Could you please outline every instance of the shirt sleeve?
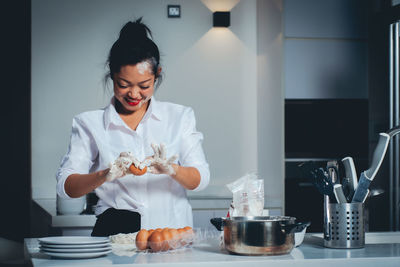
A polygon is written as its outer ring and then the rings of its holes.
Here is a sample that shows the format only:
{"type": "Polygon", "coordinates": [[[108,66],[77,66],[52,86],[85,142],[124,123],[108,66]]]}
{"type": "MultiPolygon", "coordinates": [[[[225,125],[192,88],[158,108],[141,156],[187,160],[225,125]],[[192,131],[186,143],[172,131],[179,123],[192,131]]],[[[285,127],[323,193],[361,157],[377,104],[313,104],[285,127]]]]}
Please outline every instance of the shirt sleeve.
{"type": "Polygon", "coordinates": [[[180,151],[180,165],[187,167],[194,167],[200,172],[201,179],[199,185],[192,191],[200,191],[206,188],[209,183],[210,177],[209,165],[206,160],[202,146],[203,137],[203,133],[196,131],[196,121],[193,109],[187,108],[183,116],[183,129],[181,146],[180,151]]]}
{"type": "Polygon", "coordinates": [[[56,174],[57,184],[56,189],[59,196],[63,198],[71,198],[65,191],[64,184],[69,175],[74,174],[87,174],[94,162],[98,153],[98,149],[95,145],[94,139],[92,135],[86,125],[77,117],[73,118],[70,142],[67,153],[63,157],[59,168],[56,174]]]}

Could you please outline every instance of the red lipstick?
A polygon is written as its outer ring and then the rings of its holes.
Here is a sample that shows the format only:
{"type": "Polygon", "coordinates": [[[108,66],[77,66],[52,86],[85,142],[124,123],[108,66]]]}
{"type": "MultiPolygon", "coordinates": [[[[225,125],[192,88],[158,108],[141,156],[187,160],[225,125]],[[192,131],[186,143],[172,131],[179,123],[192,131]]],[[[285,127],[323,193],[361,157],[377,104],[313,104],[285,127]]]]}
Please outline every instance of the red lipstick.
{"type": "Polygon", "coordinates": [[[138,105],[141,101],[142,100],[137,100],[131,101],[127,100],[125,101],[129,104],[127,105],[134,106],[138,105]]]}

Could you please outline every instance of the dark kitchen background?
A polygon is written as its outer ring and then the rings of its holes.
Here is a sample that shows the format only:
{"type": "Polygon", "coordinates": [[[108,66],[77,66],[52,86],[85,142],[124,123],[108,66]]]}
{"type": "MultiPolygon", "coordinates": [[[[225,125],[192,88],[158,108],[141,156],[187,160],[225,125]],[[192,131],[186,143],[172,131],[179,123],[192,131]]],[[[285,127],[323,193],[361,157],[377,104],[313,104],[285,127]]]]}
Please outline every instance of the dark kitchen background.
{"type": "MultiPolygon", "coordinates": [[[[361,172],[369,168],[369,163],[380,133],[390,129],[389,115],[389,25],[399,19],[399,6],[394,6],[396,1],[347,1],[343,6],[337,1],[319,1],[318,8],[321,12],[315,12],[316,6],[303,5],[314,1],[285,1],[291,5],[293,16],[285,18],[286,60],[290,61],[291,67],[285,69],[285,81],[291,85],[289,89],[286,84],[285,118],[285,212],[302,220],[313,221],[308,231],[321,233],[323,224],[323,197],[314,187],[309,178],[300,171],[299,164],[306,161],[315,161],[319,167],[325,167],[328,160],[339,160],[350,155],[354,159],[358,177],[361,172]],[[307,14],[315,19],[300,20],[307,14]]],[[[371,186],[371,190],[379,190],[383,193],[367,200],[366,205],[367,218],[366,226],[368,231],[387,231],[396,228],[395,209],[399,208],[391,197],[395,187],[390,187],[388,155],[385,159],[371,186]]]]}

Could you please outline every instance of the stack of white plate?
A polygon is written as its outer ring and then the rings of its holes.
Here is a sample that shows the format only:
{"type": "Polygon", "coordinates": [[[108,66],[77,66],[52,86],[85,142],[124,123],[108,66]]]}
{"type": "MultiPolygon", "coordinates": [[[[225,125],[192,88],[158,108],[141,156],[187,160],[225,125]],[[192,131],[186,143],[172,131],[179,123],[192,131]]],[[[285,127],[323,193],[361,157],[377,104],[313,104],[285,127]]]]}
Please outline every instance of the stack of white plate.
{"type": "Polygon", "coordinates": [[[39,238],[40,250],[41,252],[53,257],[64,258],[90,258],[99,257],[107,254],[111,252],[112,248],[108,237],[97,237],[75,236],[55,236],[53,237],[49,237],[39,238]]]}

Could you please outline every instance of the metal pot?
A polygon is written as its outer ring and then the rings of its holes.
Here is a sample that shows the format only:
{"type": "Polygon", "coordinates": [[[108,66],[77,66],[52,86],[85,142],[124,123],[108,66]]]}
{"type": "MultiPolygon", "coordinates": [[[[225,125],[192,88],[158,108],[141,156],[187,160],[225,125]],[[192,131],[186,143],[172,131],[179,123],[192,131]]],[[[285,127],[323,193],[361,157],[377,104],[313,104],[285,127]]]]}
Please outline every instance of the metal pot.
{"type": "Polygon", "coordinates": [[[214,218],[209,221],[219,230],[224,232],[224,238],[225,248],[231,253],[245,255],[276,255],[289,253],[293,248],[295,243],[294,238],[294,232],[300,232],[306,227],[310,225],[310,223],[295,223],[296,218],[285,216],[247,216],[245,217],[214,218]]]}

